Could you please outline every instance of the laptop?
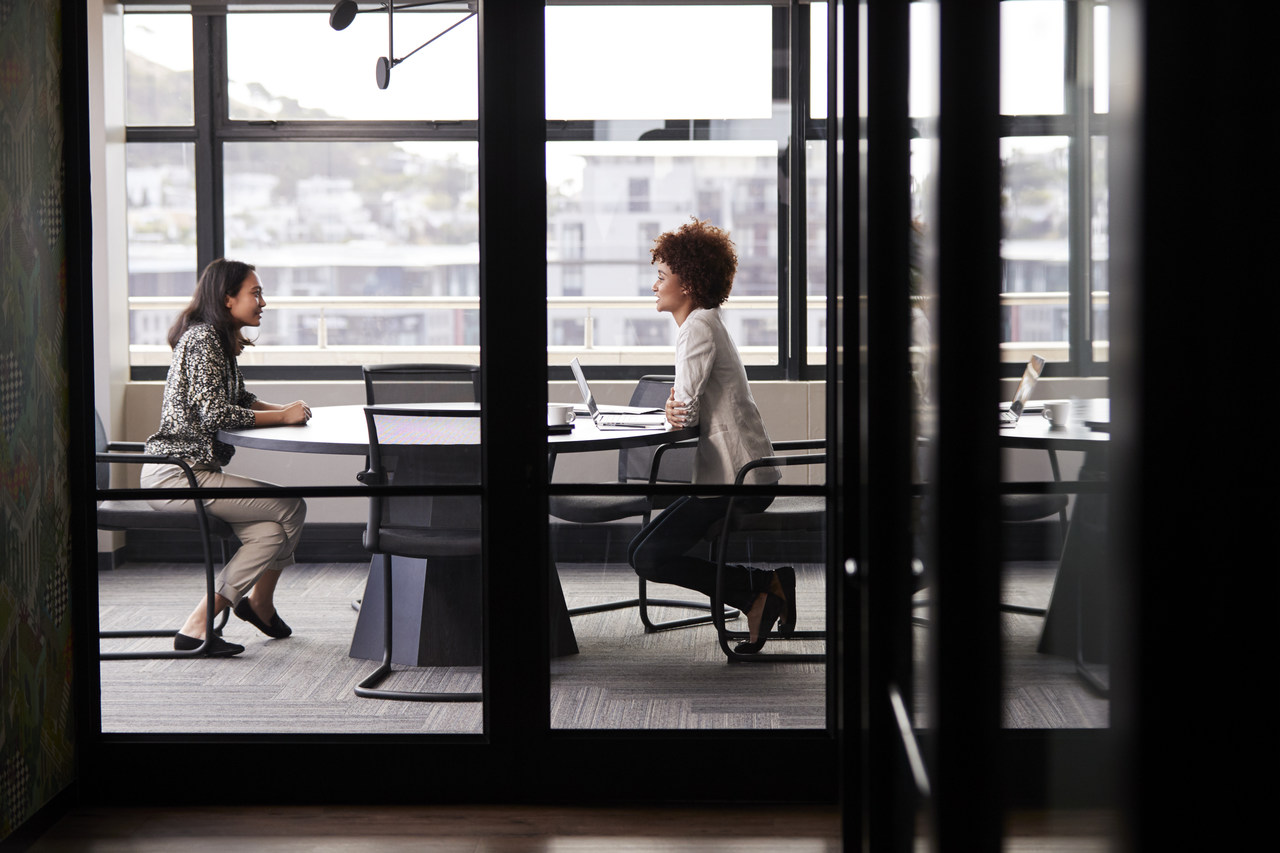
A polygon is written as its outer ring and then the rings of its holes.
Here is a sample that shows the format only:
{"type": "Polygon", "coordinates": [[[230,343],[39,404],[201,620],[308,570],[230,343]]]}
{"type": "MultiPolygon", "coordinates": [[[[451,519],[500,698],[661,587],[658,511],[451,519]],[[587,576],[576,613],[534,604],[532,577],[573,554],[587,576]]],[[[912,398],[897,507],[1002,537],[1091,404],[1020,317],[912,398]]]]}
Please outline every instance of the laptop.
{"type": "Polygon", "coordinates": [[[582,370],[579,360],[575,357],[569,363],[583,398],[589,416],[599,429],[657,429],[668,427],[664,409],[643,409],[635,407],[610,407],[604,410],[597,404],[582,370]]]}
{"type": "Polygon", "coordinates": [[[1012,427],[1016,425],[1022,413],[1045,364],[1045,360],[1041,357],[1033,354],[1028,361],[1016,390],[1012,401],[1007,408],[1002,408],[1000,415],[1000,427],[1012,427]]]}

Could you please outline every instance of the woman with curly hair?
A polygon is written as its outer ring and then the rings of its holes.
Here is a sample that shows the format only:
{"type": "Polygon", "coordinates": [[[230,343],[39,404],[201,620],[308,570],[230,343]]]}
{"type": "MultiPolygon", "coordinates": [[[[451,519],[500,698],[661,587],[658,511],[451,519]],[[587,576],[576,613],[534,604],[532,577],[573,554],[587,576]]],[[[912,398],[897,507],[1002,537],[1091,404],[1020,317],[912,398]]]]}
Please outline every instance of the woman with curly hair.
{"type": "MultiPolygon", "coordinates": [[[[749,387],[743,363],[719,311],[730,292],[738,263],[732,242],[726,232],[694,217],[692,222],[657,237],[651,253],[658,275],[653,287],[659,312],[670,313],[677,324],[675,383],[666,406],[667,419],[674,427],[697,426],[699,431],[694,477],[694,483],[732,483],[739,468],[749,460],[772,455],[772,445],[749,387]]],[[[730,497],[681,496],[639,533],[629,546],[630,563],[639,575],[650,581],[674,584],[712,596],[715,582],[715,564],[686,552],[699,543],[708,527],[726,514],[730,497]]],[[[747,614],[750,639],[737,645],[737,653],[758,653],[775,622],[785,636],[795,629],[795,572],[789,566],[772,571],[727,565],[723,582],[723,601],[747,614]]],[[[767,496],[738,497],[734,506],[746,512],[762,512],[773,500],[767,496]]],[[[758,468],[748,474],[747,484],[768,486],[780,478],[776,468],[758,468]]]]}
{"type": "MultiPolygon", "coordinates": [[[[146,453],[185,458],[201,487],[257,487],[271,484],[223,472],[235,449],[216,438],[219,429],[305,424],[312,414],[303,400],[281,405],[264,402],[246,390],[236,359],[245,346],[253,343],[242,334],[245,326],[259,326],[265,302],[261,283],[252,265],[218,258],[202,272],[189,306],[182,312],[168,334],[173,354],[165,385],[159,429],[146,443],[146,453]]],[[[264,496],[252,498],[217,498],[206,502],[207,512],[228,522],[242,544],[215,580],[214,616],[231,607],[237,616],[273,639],[289,636],[292,631],[275,610],[273,595],[281,571],[294,562],[293,555],[301,535],[306,508],[302,499],[264,496]]],[[[174,638],[174,648],[214,656],[231,656],[244,651],[244,646],[213,636],[205,646],[208,602],[201,600],[174,638]]],[[[174,465],[145,464],[140,475],[143,487],[158,489],[189,486],[181,469],[174,465]]],[[[156,509],[195,511],[190,500],[149,499],[156,509]]]]}

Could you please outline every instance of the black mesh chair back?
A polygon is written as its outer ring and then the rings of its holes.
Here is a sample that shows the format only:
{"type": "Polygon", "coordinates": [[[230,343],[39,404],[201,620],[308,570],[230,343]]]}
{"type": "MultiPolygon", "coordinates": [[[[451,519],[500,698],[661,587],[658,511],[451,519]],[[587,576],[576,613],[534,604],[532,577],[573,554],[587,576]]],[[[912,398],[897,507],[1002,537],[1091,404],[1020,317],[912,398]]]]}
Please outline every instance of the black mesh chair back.
{"type": "Polygon", "coordinates": [[[366,393],[366,404],[371,406],[400,403],[481,402],[481,374],[479,365],[459,364],[380,364],[363,366],[362,371],[366,393]]]}
{"type": "Polygon", "coordinates": [[[481,571],[481,496],[464,493],[480,483],[480,411],[442,408],[402,409],[370,405],[364,409],[369,441],[367,469],[357,479],[370,486],[412,486],[433,494],[371,494],[364,543],[382,572],[383,658],[381,665],[355,688],[356,696],[406,701],[481,702],[482,694],[474,692],[427,692],[394,690],[377,686],[391,675],[394,637],[390,615],[393,611],[392,555],[428,559],[428,572],[437,564],[447,565],[447,571],[481,571]],[[451,487],[462,487],[463,494],[439,494],[451,487]]]}
{"type": "MultiPolygon", "coordinates": [[[[692,483],[696,448],[691,446],[668,450],[662,455],[660,468],[656,474],[656,482],[667,483],[692,483]]],[[[630,405],[651,409],[664,409],[674,383],[674,377],[669,375],[645,375],[639,380],[630,400],[630,405]]],[[[656,445],[637,448],[624,449],[619,452],[618,467],[619,482],[648,481],[651,474],[652,461],[657,451],[656,445]]],[[[670,503],[670,499],[657,499],[654,504],[659,507],[670,503]]]]}

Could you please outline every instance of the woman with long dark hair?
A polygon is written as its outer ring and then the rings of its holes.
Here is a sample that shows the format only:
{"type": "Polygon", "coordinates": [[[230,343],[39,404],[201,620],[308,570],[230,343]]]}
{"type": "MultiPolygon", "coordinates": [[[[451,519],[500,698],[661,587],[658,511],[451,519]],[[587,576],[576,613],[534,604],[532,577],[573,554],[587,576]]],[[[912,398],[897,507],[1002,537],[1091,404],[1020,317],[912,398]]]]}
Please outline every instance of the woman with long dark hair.
{"type": "MultiPolygon", "coordinates": [[[[159,430],[146,441],[147,453],[181,457],[189,463],[201,487],[251,487],[271,484],[223,472],[235,448],[217,440],[218,429],[305,424],[312,413],[303,400],[281,405],[264,402],[246,390],[236,357],[252,342],[243,335],[244,326],[258,327],[265,304],[262,287],[253,265],[221,258],[209,264],[200,277],[191,301],[171,328],[168,339],[174,353],[166,380],[159,430]]],[[[235,614],[272,638],[288,637],[292,631],[275,610],[274,593],[281,571],[292,563],[307,511],[302,499],[267,497],[206,500],[206,511],[228,522],[242,544],[215,580],[214,615],[231,607],[235,614]]],[[[204,642],[208,601],[203,598],[174,637],[175,650],[195,650],[204,642]]],[[[142,468],[141,481],[145,488],[188,487],[184,473],[177,466],[149,464],[142,468]]],[[[214,636],[204,652],[214,657],[242,653],[245,647],[214,636]]],[[[158,509],[195,511],[191,501],[154,499],[149,502],[158,509]]]]}
{"type": "MultiPolygon", "coordinates": [[[[694,217],[692,222],[657,237],[651,252],[658,276],[653,288],[658,312],[670,313],[677,325],[675,381],[666,409],[668,422],[677,427],[698,426],[699,436],[695,460],[694,483],[732,483],[739,468],[750,460],[773,455],[772,445],[751,392],[739,353],[722,319],[719,306],[729,297],[738,261],[728,233],[694,217]]],[[[711,596],[715,585],[716,564],[686,553],[700,542],[708,527],[728,512],[729,496],[681,496],[639,533],[629,546],[630,565],[646,580],[675,584],[711,596]]],[[[737,653],[758,653],[775,622],[784,635],[790,635],[796,623],[794,569],[786,566],[773,571],[726,565],[722,588],[724,601],[747,614],[750,638],[736,646],[737,653]]],[[[772,496],[738,496],[734,506],[745,512],[762,512],[772,501],[772,496]]],[[[776,468],[758,468],[748,474],[747,485],[770,485],[781,478],[776,468]]]]}

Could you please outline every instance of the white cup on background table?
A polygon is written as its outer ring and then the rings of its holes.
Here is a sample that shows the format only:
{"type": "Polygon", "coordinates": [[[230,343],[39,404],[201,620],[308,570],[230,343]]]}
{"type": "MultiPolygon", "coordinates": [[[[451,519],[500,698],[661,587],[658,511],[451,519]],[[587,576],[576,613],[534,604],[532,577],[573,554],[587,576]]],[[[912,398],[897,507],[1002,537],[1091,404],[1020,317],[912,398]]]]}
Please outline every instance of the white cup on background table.
{"type": "Polygon", "coordinates": [[[1072,410],[1073,406],[1070,401],[1057,401],[1043,403],[1042,417],[1049,421],[1052,429],[1065,429],[1072,419],[1072,410]]]}
{"type": "Polygon", "coordinates": [[[574,408],[573,404],[557,403],[548,403],[547,414],[547,422],[548,426],[560,426],[570,424],[574,421],[575,417],[574,408]]]}

